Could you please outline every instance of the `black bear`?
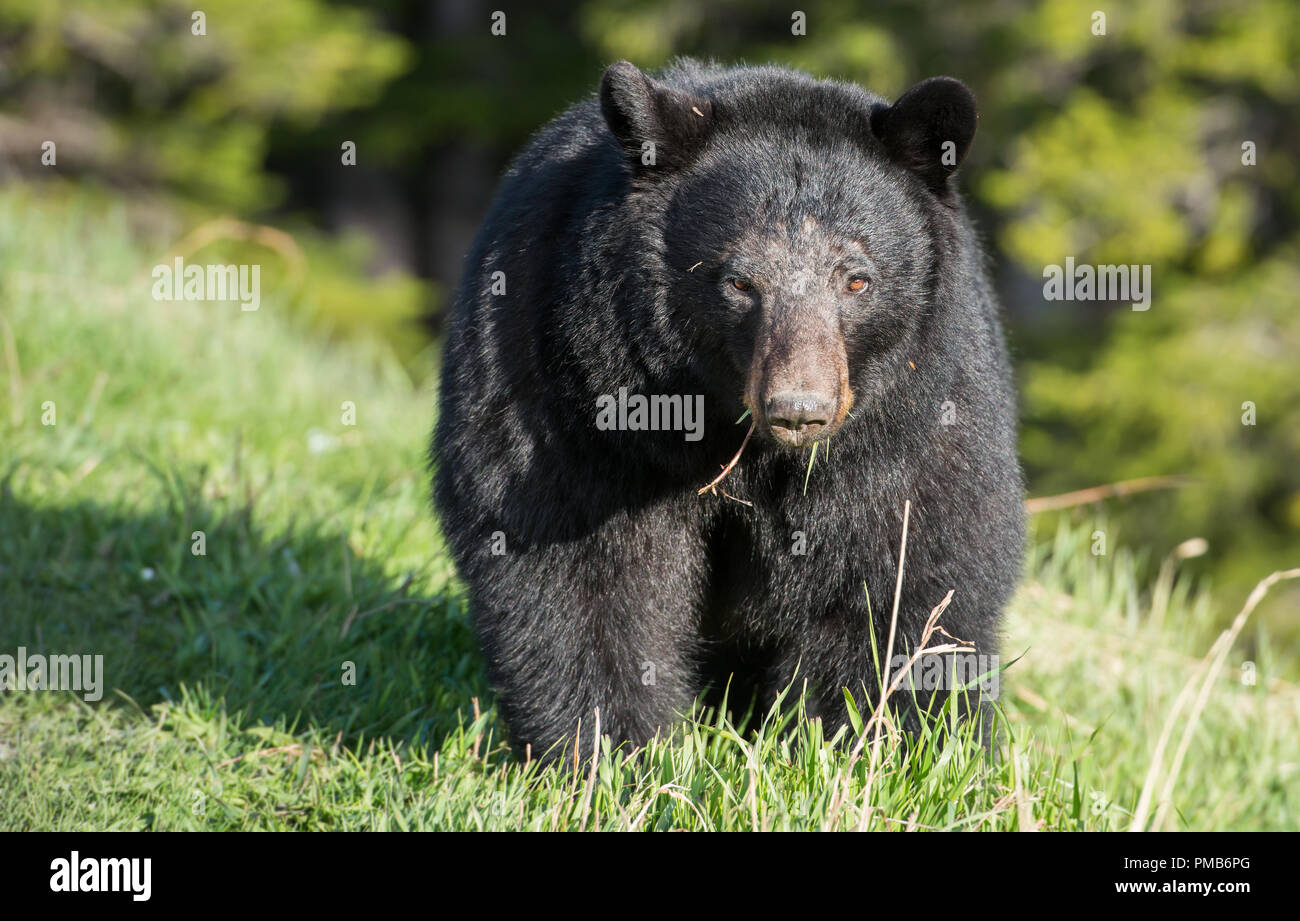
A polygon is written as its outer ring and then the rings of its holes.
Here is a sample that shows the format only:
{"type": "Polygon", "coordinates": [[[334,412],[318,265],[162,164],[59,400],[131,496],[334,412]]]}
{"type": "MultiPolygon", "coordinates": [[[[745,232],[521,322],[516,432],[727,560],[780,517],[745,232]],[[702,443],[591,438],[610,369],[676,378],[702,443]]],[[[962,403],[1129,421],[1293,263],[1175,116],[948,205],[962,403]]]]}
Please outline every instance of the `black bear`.
{"type": "Polygon", "coordinates": [[[545,126],[510,167],[472,247],[450,317],[433,450],[436,503],[510,736],[517,748],[545,758],[599,724],[613,739],[643,743],[711,688],[766,708],[792,680],[804,693],[807,712],[837,726],[846,721],[845,687],[862,707],[879,696],[907,500],[911,511],[894,651],[914,651],[931,608],[955,592],[939,624],[987,658],[997,654],[1000,614],[1020,575],[1024,523],[1013,392],[1006,347],[982,252],[952,178],[976,131],[975,99],[963,84],[946,76],[924,80],[891,104],[859,87],[776,67],[722,67],[681,61],[652,78],[624,61],[607,68],[598,93],[545,126]]]}

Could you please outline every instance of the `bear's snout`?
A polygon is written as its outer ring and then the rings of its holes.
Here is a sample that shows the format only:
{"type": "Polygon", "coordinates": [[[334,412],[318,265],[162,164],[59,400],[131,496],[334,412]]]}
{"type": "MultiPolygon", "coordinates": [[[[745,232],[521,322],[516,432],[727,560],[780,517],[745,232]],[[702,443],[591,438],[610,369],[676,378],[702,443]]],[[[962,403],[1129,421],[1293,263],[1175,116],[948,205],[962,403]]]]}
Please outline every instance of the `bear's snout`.
{"type": "Polygon", "coordinates": [[[759,434],[787,447],[805,448],[833,434],[843,422],[854,399],[850,386],[845,342],[837,318],[809,301],[798,305],[774,304],[770,310],[768,322],[757,338],[746,385],[745,402],[759,424],[759,434]]]}
{"type": "Polygon", "coordinates": [[[774,437],[781,442],[795,447],[813,442],[831,423],[835,415],[836,401],[835,396],[807,391],[785,391],[766,398],[765,408],[768,425],[774,437]]]}

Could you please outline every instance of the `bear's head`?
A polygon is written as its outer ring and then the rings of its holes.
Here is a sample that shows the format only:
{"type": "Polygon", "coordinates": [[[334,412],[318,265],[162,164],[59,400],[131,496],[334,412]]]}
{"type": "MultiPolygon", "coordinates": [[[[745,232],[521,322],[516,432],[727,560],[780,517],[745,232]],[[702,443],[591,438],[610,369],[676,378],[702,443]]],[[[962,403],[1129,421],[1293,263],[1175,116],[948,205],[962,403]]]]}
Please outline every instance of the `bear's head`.
{"type": "Polygon", "coordinates": [[[781,445],[805,447],[834,433],[853,409],[880,399],[909,362],[908,346],[935,304],[941,258],[949,256],[953,216],[961,208],[949,179],[967,152],[977,124],[972,93],[958,80],[939,76],[917,84],[891,105],[853,85],[825,82],[776,67],[714,72],[688,68],[658,81],[622,61],[606,70],[599,95],[604,120],[626,154],[631,208],[653,270],[638,274],[659,286],[654,297],[692,337],[692,373],[733,410],[737,396],[755,417],[758,432],[781,445]]]}

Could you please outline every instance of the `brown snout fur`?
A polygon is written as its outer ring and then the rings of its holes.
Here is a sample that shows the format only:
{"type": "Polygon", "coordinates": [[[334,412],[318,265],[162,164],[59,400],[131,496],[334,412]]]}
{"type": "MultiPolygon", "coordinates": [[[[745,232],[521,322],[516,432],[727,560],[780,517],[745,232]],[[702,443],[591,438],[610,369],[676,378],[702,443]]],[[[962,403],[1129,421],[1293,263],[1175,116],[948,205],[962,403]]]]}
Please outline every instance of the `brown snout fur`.
{"type": "Polygon", "coordinates": [[[744,399],[745,404],[766,435],[771,433],[766,413],[767,402],[774,396],[788,391],[811,392],[834,399],[836,409],[832,422],[817,436],[824,439],[842,424],[853,404],[845,344],[837,317],[809,316],[807,312],[792,311],[773,323],[765,323],[758,336],[749,370],[744,399]]]}

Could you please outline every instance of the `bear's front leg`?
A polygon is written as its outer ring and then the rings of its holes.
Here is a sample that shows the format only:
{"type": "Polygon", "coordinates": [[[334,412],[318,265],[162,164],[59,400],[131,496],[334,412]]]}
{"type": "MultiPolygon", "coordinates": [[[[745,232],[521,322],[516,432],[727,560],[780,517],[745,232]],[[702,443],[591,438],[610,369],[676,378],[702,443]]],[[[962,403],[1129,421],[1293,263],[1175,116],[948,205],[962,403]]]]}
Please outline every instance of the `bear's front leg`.
{"type": "Polygon", "coordinates": [[[957,721],[964,724],[978,712],[977,732],[986,748],[993,740],[993,702],[996,698],[1000,676],[995,635],[979,626],[994,619],[954,607],[958,602],[954,599],[938,623],[966,635],[933,632],[924,646],[928,649],[960,642],[961,651],[917,655],[932,608],[919,599],[933,595],[933,590],[903,600],[895,627],[892,654],[887,653],[892,607],[871,613],[875,623],[870,623],[864,604],[856,598],[846,597],[842,606],[810,619],[803,640],[788,649],[781,673],[785,681],[793,677],[808,690],[804,705],[809,716],[823,718],[827,737],[849,721],[844,692],[847,688],[865,722],[887,691],[887,707],[896,725],[915,736],[926,726],[939,729],[949,721],[948,700],[955,695],[957,721]]]}
{"type": "Polygon", "coordinates": [[[576,741],[583,759],[590,755],[598,707],[601,732],[614,740],[643,744],[690,706],[699,684],[695,660],[699,603],[704,581],[699,543],[682,529],[682,517],[663,507],[616,512],[585,534],[567,539],[525,539],[513,547],[509,533],[499,532],[496,547],[469,554],[461,565],[471,584],[471,612],[515,752],[549,760],[572,757],[576,741]]]}

